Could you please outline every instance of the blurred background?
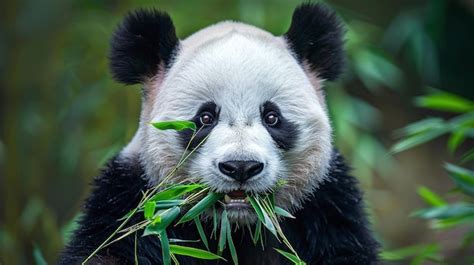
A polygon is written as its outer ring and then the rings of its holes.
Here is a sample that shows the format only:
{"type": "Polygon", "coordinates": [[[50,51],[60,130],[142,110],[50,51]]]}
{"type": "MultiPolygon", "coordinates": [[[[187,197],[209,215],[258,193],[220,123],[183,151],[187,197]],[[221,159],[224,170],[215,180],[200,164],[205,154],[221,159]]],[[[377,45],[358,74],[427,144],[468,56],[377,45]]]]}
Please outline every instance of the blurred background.
{"type": "MultiPolygon", "coordinates": [[[[327,84],[326,89],[337,145],[350,162],[366,194],[367,208],[377,236],[384,247],[383,257],[388,264],[472,264],[474,260],[474,203],[473,144],[474,124],[474,1],[368,0],[364,1],[335,0],[326,2],[343,17],[347,26],[346,47],[349,64],[341,81],[327,84]]],[[[238,20],[264,28],[279,36],[288,29],[293,10],[300,1],[231,0],[225,1],[73,0],[18,0],[0,2],[0,264],[53,264],[72,229],[83,200],[89,192],[89,184],[106,160],[119,151],[131,138],[137,128],[140,104],[140,86],[126,87],[113,81],[107,67],[107,57],[111,33],[127,11],[139,7],[155,7],[169,12],[174,21],[179,37],[184,38],[199,29],[222,20],[238,20]]]]}

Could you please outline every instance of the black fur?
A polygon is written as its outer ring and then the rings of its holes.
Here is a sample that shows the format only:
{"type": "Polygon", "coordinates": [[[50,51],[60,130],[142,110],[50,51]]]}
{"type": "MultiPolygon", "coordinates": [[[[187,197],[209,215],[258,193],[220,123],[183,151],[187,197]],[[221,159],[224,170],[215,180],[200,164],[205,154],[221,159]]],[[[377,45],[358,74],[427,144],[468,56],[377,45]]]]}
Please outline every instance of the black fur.
{"type": "Polygon", "coordinates": [[[298,130],[297,125],[286,119],[282,114],[278,106],[272,102],[268,101],[263,104],[263,109],[261,113],[262,122],[265,127],[275,142],[278,146],[280,148],[284,150],[288,150],[292,148],[296,142],[298,135],[298,130]],[[271,111],[277,112],[279,118],[279,122],[274,126],[272,127],[266,124],[263,120],[266,114],[271,111]]]}
{"type": "Polygon", "coordinates": [[[113,36],[111,41],[110,66],[114,78],[118,81],[127,84],[143,83],[147,79],[156,75],[159,66],[169,67],[175,52],[178,47],[179,43],[172,20],[167,13],[154,10],[138,10],[127,15],[124,20],[118,27],[113,36]]]}
{"type": "Polygon", "coordinates": [[[196,132],[197,132],[192,141],[191,140],[193,133],[193,131],[189,129],[184,130],[179,133],[180,135],[181,144],[185,149],[187,146],[189,151],[195,148],[209,135],[212,130],[217,124],[219,117],[219,110],[217,106],[214,102],[210,101],[203,104],[200,107],[193,118],[189,121],[195,122],[197,128],[196,132]],[[204,125],[201,123],[200,118],[203,113],[208,113],[214,117],[214,124],[204,125]]]}
{"type": "Polygon", "coordinates": [[[336,14],[327,7],[322,4],[313,4],[307,3],[299,6],[293,13],[291,25],[287,33],[284,35],[290,46],[297,58],[302,63],[307,62],[311,69],[321,78],[328,80],[334,80],[339,76],[343,69],[344,63],[343,38],[343,29],[342,24],[336,14]]]}
{"type": "MultiPolygon", "coordinates": [[[[373,238],[365,216],[362,196],[357,187],[357,180],[347,174],[347,169],[341,156],[334,151],[328,180],[324,182],[304,204],[303,208],[295,213],[296,219],[284,219],[282,226],[286,234],[298,253],[308,264],[329,265],[368,265],[377,264],[378,243],[373,238]]],[[[94,182],[94,190],[85,205],[84,214],[72,239],[62,253],[59,264],[79,264],[120,225],[117,220],[137,205],[146,187],[143,170],[137,159],[129,158],[125,159],[115,158],[94,182]]],[[[253,245],[247,230],[238,230],[232,233],[239,256],[240,264],[290,264],[274,251],[273,247],[283,248],[270,234],[266,234],[265,250],[253,245]]],[[[103,249],[89,264],[134,264],[134,236],[130,236],[103,249]]],[[[140,232],[137,237],[139,264],[161,264],[161,252],[158,239],[153,236],[141,237],[140,232]]],[[[193,225],[187,224],[170,228],[169,238],[198,239],[199,236],[193,225]]],[[[223,262],[218,263],[180,257],[181,264],[232,264],[223,262]]],[[[210,241],[212,251],[216,249],[216,240],[210,241]]],[[[135,223],[142,219],[141,214],[130,222],[135,223]]],[[[225,252],[224,257],[230,261],[229,253],[225,252]]],[[[203,248],[198,242],[192,246],[203,248]]],[[[209,236],[211,227],[205,227],[209,236]]]]}

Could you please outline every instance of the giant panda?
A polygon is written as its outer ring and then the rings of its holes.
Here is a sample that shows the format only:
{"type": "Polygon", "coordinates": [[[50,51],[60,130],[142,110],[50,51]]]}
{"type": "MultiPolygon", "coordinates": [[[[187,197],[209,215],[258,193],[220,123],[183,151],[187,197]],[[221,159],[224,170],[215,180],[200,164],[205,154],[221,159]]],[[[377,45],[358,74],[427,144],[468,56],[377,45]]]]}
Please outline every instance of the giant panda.
{"type": "MultiPolygon", "coordinates": [[[[110,160],[99,176],[94,179],[92,192],[85,204],[79,226],[60,256],[58,264],[79,264],[95,250],[119,225],[118,219],[137,206],[145,190],[159,182],[177,163],[191,137],[191,131],[158,131],[150,125],[150,121],[177,120],[191,120],[197,124],[199,131],[191,143],[195,148],[197,142],[203,141],[189,160],[170,181],[178,182],[187,178],[210,186],[214,191],[227,194],[223,203],[235,228],[233,232],[240,264],[288,264],[287,260],[272,249],[280,244],[270,233],[266,235],[264,248],[254,245],[243,224],[255,224],[256,216],[241,196],[246,193],[265,193],[280,180],[285,180],[284,185],[276,193],[276,204],[292,213],[296,218],[281,219],[283,230],[301,258],[309,264],[348,264],[357,265],[378,264],[379,243],[373,237],[365,212],[362,195],[341,154],[333,147],[330,122],[324,96],[324,84],[337,78],[343,70],[344,60],[342,23],[335,13],[322,4],[305,3],[295,8],[289,30],[280,37],[255,27],[237,22],[226,21],[207,27],[182,40],[177,38],[172,20],[168,14],[154,10],[139,10],[128,14],[116,30],[111,40],[110,67],[115,79],[125,84],[143,84],[142,107],[138,131],[132,140],[117,156],[110,160]]],[[[135,264],[135,257],[139,264],[161,264],[160,240],[154,236],[140,237],[129,236],[106,247],[91,259],[88,264],[135,264]]],[[[184,224],[170,227],[169,237],[197,240],[198,232],[193,225],[184,224]]],[[[216,262],[180,257],[181,264],[230,264],[222,261],[216,262]]],[[[211,226],[204,220],[205,233],[210,233],[211,226]]],[[[230,254],[224,251],[223,256],[231,262],[230,254]]],[[[136,216],[131,222],[138,222],[144,217],[136,216]]],[[[213,238],[210,243],[214,250],[216,243],[213,238]]]]}

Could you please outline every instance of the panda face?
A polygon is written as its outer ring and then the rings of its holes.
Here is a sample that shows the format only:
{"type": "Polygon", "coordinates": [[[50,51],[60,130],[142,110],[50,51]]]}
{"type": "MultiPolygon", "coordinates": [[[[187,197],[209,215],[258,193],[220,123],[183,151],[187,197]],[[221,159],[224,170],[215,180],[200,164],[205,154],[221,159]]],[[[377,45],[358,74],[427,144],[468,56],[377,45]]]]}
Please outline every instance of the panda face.
{"type": "Polygon", "coordinates": [[[138,155],[151,184],[156,184],[171,172],[186,150],[196,149],[169,181],[173,182],[192,181],[206,184],[214,191],[226,194],[224,206],[228,211],[231,221],[243,223],[254,222],[255,217],[245,199],[245,194],[263,194],[274,190],[276,204],[291,211],[300,207],[302,202],[324,178],[328,169],[332,150],[330,125],[321,88],[324,79],[334,79],[340,71],[342,42],[339,24],[333,13],[322,6],[307,4],[295,11],[290,29],[283,37],[276,36],[255,27],[235,22],[223,22],[204,29],[181,41],[177,40],[171,20],[167,15],[157,12],[134,13],[128,17],[115,34],[112,45],[111,64],[114,75],[120,82],[131,83],[140,82],[144,84],[144,99],[139,130],[133,140],[122,152],[122,156],[138,155]],[[197,124],[198,130],[193,138],[192,132],[158,131],[148,123],[162,120],[191,120],[197,124]],[[157,31],[151,32],[145,24],[157,31]]]}
{"type": "MultiPolygon", "coordinates": [[[[211,36],[202,46],[189,47],[184,42],[176,58],[176,62],[159,86],[152,102],[150,119],[154,121],[167,120],[193,120],[198,126],[198,132],[189,147],[194,148],[204,141],[173,180],[178,182],[186,178],[207,184],[215,191],[228,194],[226,207],[232,219],[233,215],[240,220],[248,220],[248,204],[242,202],[245,193],[264,193],[273,190],[280,179],[288,183],[282,194],[284,198],[277,197],[277,202],[286,203],[285,208],[295,207],[310,189],[324,176],[330,156],[331,142],[329,121],[316,91],[320,87],[315,87],[281,39],[254,28],[236,23],[226,23],[215,27],[224,27],[218,37],[211,36]]],[[[161,179],[178,161],[191,138],[192,132],[161,132],[147,125],[145,143],[142,152],[148,176],[155,180],[161,179]]],[[[209,37],[209,32],[203,31],[199,33],[209,37]]]]}

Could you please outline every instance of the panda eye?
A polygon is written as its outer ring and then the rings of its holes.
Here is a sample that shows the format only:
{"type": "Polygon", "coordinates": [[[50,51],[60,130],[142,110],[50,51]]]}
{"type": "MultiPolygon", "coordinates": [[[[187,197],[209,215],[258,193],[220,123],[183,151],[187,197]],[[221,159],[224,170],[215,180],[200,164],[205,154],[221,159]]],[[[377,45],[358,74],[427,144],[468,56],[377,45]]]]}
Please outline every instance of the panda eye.
{"type": "Polygon", "coordinates": [[[200,115],[200,123],[204,125],[212,125],[214,122],[214,117],[211,113],[207,112],[205,112],[200,115]]]}
{"type": "Polygon", "coordinates": [[[276,126],[278,124],[279,120],[278,114],[276,112],[272,111],[268,113],[267,113],[264,118],[265,123],[269,126],[276,126]]]}

